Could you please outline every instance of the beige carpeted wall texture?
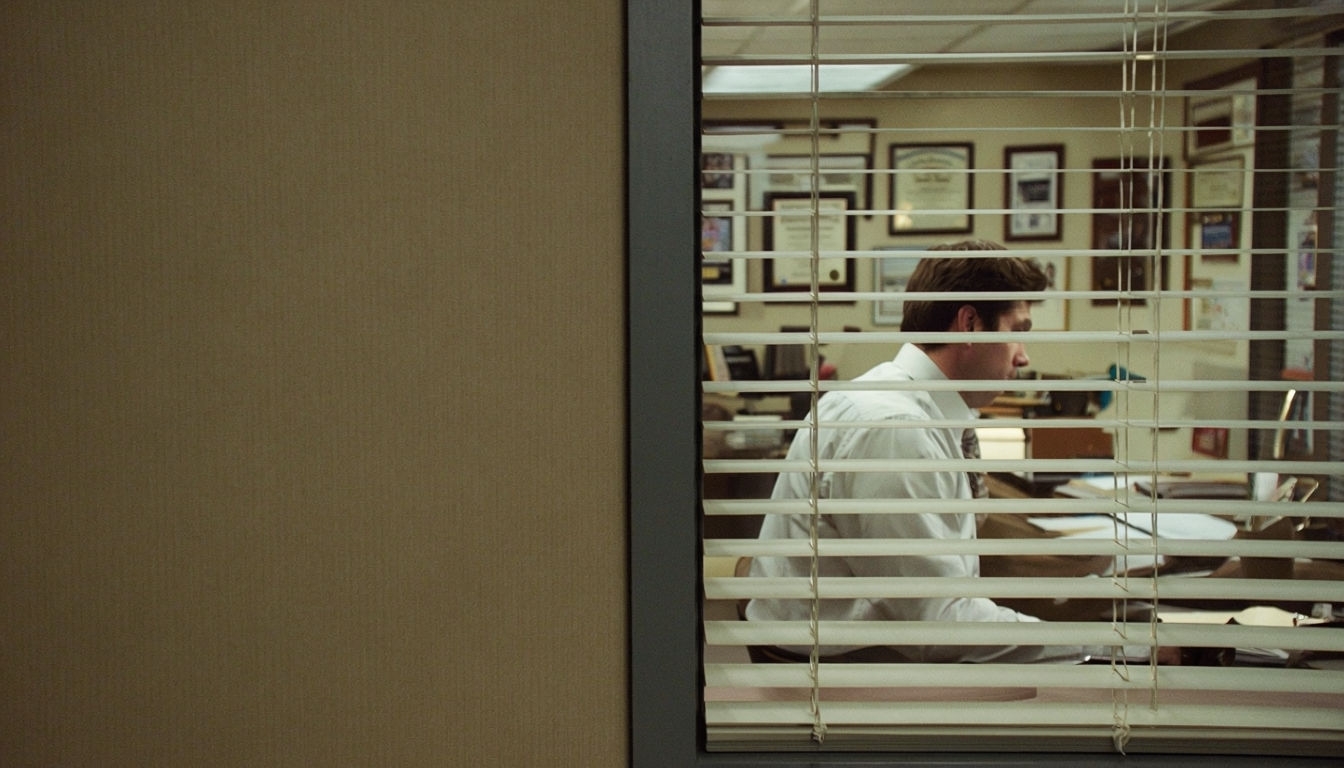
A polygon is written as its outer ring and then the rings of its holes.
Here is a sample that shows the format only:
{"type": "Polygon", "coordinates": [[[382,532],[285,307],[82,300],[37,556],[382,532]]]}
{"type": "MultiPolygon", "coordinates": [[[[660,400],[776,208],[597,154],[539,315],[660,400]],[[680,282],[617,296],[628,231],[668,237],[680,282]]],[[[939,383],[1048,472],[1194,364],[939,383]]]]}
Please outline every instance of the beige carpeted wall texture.
{"type": "Polygon", "coordinates": [[[133,1],[30,0],[0,4],[0,176],[4,206],[0,228],[0,765],[619,765],[626,761],[623,379],[622,4],[619,0],[560,2],[133,1]]]}

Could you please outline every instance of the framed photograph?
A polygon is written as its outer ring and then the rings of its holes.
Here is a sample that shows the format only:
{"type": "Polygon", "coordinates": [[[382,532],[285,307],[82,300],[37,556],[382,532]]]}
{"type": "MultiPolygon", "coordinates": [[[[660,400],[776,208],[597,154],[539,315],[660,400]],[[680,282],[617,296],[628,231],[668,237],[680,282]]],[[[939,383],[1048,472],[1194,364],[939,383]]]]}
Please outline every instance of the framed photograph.
{"type": "MultiPolygon", "coordinates": [[[[1154,281],[1152,272],[1164,273],[1166,269],[1167,257],[1163,256],[1159,265],[1152,267],[1152,258],[1145,256],[1097,256],[1092,258],[1092,290],[1114,292],[1147,291],[1155,285],[1166,283],[1165,275],[1159,275],[1160,283],[1154,281]]],[[[1112,305],[1116,303],[1141,305],[1147,302],[1142,298],[1093,298],[1092,305],[1112,305]]]]}
{"type": "Polygon", "coordinates": [[[707,260],[714,258],[710,255],[734,250],[734,218],[731,214],[731,204],[723,203],[703,202],[701,248],[703,257],[707,260]]]}
{"type": "Polygon", "coordinates": [[[894,212],[889,222],[889,228],[892,235],[972,232],[973,199],[972,186],[973,144],[892,144],[891,149],[891,206],[894,212]]]}
{"type": "MultiPolygon", "coordinates": [[[[1222,212],[1201,212],[1198,217],[1200,248],[1205,251],[1225,251],[1238,249],[1240,245],[1240,230],[1238,213],[1234,211],[1224,211],[1222,212]]],[[[1233,263],[1238,262],[1238,253],[1201,253],[1201,260],[1208,262],[1215,261],[1233,263]]]]}
{"type": "Polygon", "coordinates": [[[746,292],[746,262],[728,257],[727,252],[746,250],[746,223],[743,217],[734,215],[732,202],[702,202],[701,265],[702,313],[734,313],[737,309],[736,302],[726,297],[746,292]]]}
{"type": "Polygon", "coordinates": [[[1058,255],[1052,254],[1038,254],[1031,257],[1040,264],[1049,281],[1045,290],[1046,297],[1041,301],[1032,305],[1033,330],[1067,330],[1067,301],[1062,298],[1049,295],[1068,290],[1068,259],[1062,253],[1058,255]]]}
{"type": "Polygon", "coordinates": [[[1062,239],[1062,217],[1059,212],[1062,190],[1064,149],[1063,144],[1005,147],[1004,155],[1006,207],[1011,211],[1005,217],[1005,241],[1058,240],[1062,239]]]}
{"type": "MultiPolygon", "coordinates": [[[[1155,277],[1165,282],[1164,276],[1149,274],[1154,271],[1164,274],[1166,257],[1153,269],[1153,259],[1144,253],[1167,247],[1169,237],[1168,214],[1158,203],[1167,198],[1169,158],[1160,158],[1156,167],[1148,167],[1146,161],[1140,159],[1126,160],[1107,158],[1093,161],[1093,182],[1092,249],[1125,251],[1126,255],[1092,257],[1091,290],[1114,292],[1146,291],[1157,284],[1155,277]]],[[[1129,303],[1131,299],[1098,299],[1091,300],[1094,305],[1114,304],[1118,301],[1129,303]]],[[[1142,304],[1143,299],[1132,299],[1133,303],[1142,304]]]]}
{"type": "Polygon", "coordinates": [[[1228,457],[1229,435],[1229,429],[1225,427],[1204,427],[1193,427],[1191,448],[1194,453],[1212,457],[1224,459],[1228,457]]]}
{"type": "MultiPolygon", "coordinates": [[[[918,256],[893,256],[874,258],[874,291],[884,293],[900,294],[904,292],[909,279],[920,259],[918,256]]],[[[880,299],[873,302],[873,321],[876,326],[899,326],[903,318],[903,298],[897,296],[889,299],[880,299]]],[[[923,251],[925,247],[889,247],[881,247],[880,250],[902,250],[923,251]]]]}
{"type": "Polygon", "coordinates": [[[1290,235],[1296,263],[1295,278],[1291,285],[1298,291],[1314,290],[1317,286],[1317,227],[1315,221],[1315,212],[1290,211],[1290,235]]]}
{"type": "Polygon", "coordinates": [[[1189,187],[1190,193],[1190,207],[1204,209],[1212,208],[1229,209],[1242,209],[1244,199],[1244,158],[1237,156],[1202,162],[1191,166],[1189,187]]]}
{"type": "MultiPolygon", "coordinates": [[[[809,191],[811,163],[809,159],[814,151],[812,144],[813,125],[811,120],[776,118],[744,120],[701,120],[703,152],[736,152],[751,159],[745,164],[751,168],[750,178],[744,173],[738,173],[739,185],[749,187],[749,198],[743,205],[751,210],[765,210],[764,195],[774,192],[809,191]],[[768,167],[783,171],[778,177],[762,172],[768,167]]],[[[856,197],[852,210],[867,210],[863,217],[872,219],[873,182],[872,170],[876,150],[877,122],[875,118],[846,118],[820,119],[815,129],[822,166],[821,191],[854,192],[856,197]]]]}
{"type": "Polygon", "coordinates": [[[1257,65],[1251,64],[1185,84],[1185,90],[1208,91],[1187,97],[1185,115],[1185,157],[1191,158],[1218,153],[1236,147],[1247,146],[1253,143],[1256,121],[1257,65]]]}
{"type": "Polygon", "coordinates": [[[1209,95],[1192,96],[1187,98],[1186,119],[1187,123],[1186,144],[1187,157],[1192,158],[1250,144],[1254,141],[1255,115],[1255,82],[1253,78],[1236,83],[1229,84],[1225,90],[1211,91],[1209,95]]]}
{"type": "Polygon", "coordinates": [[[701,185],[703,189],[712,190],[733,190],[740,184],[737,171],[740,171],[738,155],[724,152],[703,152],[701,156],[701,185]]]}
{"type": "Polygon", "coordinates": [[[822,291],[852,291],[854,287],[853,261],[842,254],[852,249],[855,235],[855,223],[851,212],[854,202],[853,195],[829,193],[819,196],[816,216],[812,211],[812,197],[810,193],[774,193],[766,196],[766,206],[771,215],[766,218],[763,235],[765,250],[792,254],[764,260],[765,291],[810,291],[812,282],[811,258],[814,224],[816,231],[816,246],[819,254],[818,289],[822,291]]]}

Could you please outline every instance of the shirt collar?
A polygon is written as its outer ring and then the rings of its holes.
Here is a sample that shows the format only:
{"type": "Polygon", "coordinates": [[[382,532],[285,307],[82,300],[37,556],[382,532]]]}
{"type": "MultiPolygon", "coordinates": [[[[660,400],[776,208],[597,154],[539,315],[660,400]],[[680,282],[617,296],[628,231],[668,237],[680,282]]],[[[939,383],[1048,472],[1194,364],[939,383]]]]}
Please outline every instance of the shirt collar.
{"type": "MultiPolygon", "coordinates": [[[[894,362],[917,380],[948,380],[946,376],[921,348],[908,342],[900,348],[894,362]]],[[[952,390],[930,390],[928,393],[944,416],[949,419],[972,419],[978,414],[966,404],[959,392],[952,390]]]]}

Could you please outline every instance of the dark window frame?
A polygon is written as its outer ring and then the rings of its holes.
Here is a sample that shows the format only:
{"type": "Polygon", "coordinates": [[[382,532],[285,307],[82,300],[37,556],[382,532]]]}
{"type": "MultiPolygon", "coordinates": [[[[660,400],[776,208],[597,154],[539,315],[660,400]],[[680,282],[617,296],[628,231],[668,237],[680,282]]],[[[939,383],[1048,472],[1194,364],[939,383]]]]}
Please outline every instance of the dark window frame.
{"type": "MultiPolygon", "coordinates": [[[[627,397],[630,759],[632,766],[692,767],[937,765],[1026,766],[1260,766],[1264,757],[1176,755],[833,752],[707,753],[704,743],[700,617],[699,458],[699,397],[700,297],[693,255],[698,247],[699,3],[695,0],[626,0],[627,397]]],[[[1322,759],[1277,757],[1275,766],[1321,766],[1322,759]]]]}

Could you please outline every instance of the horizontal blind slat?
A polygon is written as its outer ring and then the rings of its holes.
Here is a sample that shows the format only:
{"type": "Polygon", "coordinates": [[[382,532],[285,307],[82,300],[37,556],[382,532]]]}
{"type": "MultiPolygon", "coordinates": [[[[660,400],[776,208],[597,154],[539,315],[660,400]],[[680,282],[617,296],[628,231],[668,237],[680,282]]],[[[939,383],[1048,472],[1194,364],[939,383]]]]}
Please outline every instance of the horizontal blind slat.
{"type": "MultiPolygon", "coordinates": [[[[1061,727],[1097,726],[1109,729],[1116,715],[1112,703],[1050,702],[1006,702],[952,701],[826,702],[823,712],[831,729],[841,724],[883,726],[898,734],[902,731],[896,723],[918,723],[909,730],[918,732],[918,726],[941,725],[980,727],[1009,725],[1026,729],[1049,731],[1061,727]]],[[[1130,727],[1160,727],[1167,729],[1186,727],[1207,727],[1209,738],[1228,739],[1282,734],[1283,738],[1328,739],[1332,743],[1342,742],[1338,709],[1323,707],[1258,706],[1242,702],[1236,705],[1202,704],[1168,705],[1153,709],[1135,705],[1125,711],[1130,727]]],[[[706,720],[716,725],[757,723],[786,725],[812,722],[808,702],[710,702],[706,703],[706,720]]]]}
{"type": "MultiPolygon", "coordinates": [[[[1344,653],[1344,633],[1318,628],[1163,623],[1156,626],[1156,634],[1151,633],[1152,625],[1144,623],[1070,622],[997,622],[992,633],[985,631],[984,622],[882,621],[821,621],[818,632],[823,646],[977,645],[982,646],[1017,645],[1119,647],[1151,647],[1161,645],[1196,648],[1201,647],[1272,648],[1344,653]]],[[[750,645],[811,646],[812,634],[806,621],[704,621],[705,642],[718,646],[750,645]]]]}
{"type": "MultiPolygon", "coordinates": [[[[986,665],[835,663],[821,662],[818,678],[826,688],[972,687],[1021,685],[1026,679],[1041,687],[1143,690],[1151,685],[1147,669],[1137,676],[1104,664],[1000,664],[986,665]]],[[[1249,690],[1337,694],[1344,695],[1344,672],[1331,670],[1200,667],[1163,666],[1154,672],[1162,688],[1172,690],[1217,691],[1244,691],[1249,690]]],[[[779,664],[706,663],[704,680],[708,686],[809,687],[812,679],[807,664],[779,664]]]]}
{"type": "MultiPolygon", "coordinates": [[[[1110,22],[1141,22],[1153,19],[1151,13],[1135,11],[1115,12],[1100,8],[1086,12],[1043,12],[1032,10],[1011,14],[975,13],[921,14],[917,13],[867,14],[821,13],[814,19],[807,15],[782,13],[775,16],[705,13],[700,21],[706,26],[797,27],[857,25],[862,26],[898,25],[961,26],[977,24],[1029,25],[1110,22]]],[[[1163,12],[1161,18],[1169,22],[1197,21],[1210,22],[1249,20],[1298,19],[1331,15],[1339,11],[1325,6],[1268,9],[1226,7],[1215,11],[1195,9],[1171,9],[1163,12]]]]}
{"type": "MultiPolygon", "coordinates": [[[[1167,600],[1247,600],[1258,601],[1344,603],[1344,582],[1323,580],[1293,579],[1194,578],[1174,576],[1142,577],[1050,577],[1034,576],[1012,577],[845,577],[823,576],[818,579],[817,592],[821,599],[935,598],[984,597],[1011,598],[1052,598],[1056,597],[1154,601],[1160,596],[1167,600]]],[[[711,599],[733,600],[752,598],[808,600],[812,595],[812,584],[807,577],[769,577],[743,578],[711,577],[705,579],[705,596],[711,599]]]]}
{"type": "MultiPolygon", "coordinates": [[[[975,622],[867,621],[821,621],[819,631],[825,645],[850,646],[945,644],[991,646],[1006,645],[1113,646],[1155,644],[1148,624],[1112,625],[1100,622],[1010,622],[996,623],[994,633],[987,633],[983,624],[975,622]]],[[[790,646],[807,646],[811,644],[811,632],[807,621],[704,621],[705,640],[712,645],[772,644],[790,646]]]]}
{"type": "MultiPolygon", "coordinates": [[[[892,539],[822,539],[817,551],[821,557],[973,555],[988,556],[1033,555],[1084,556],[1121,556],[1147,553],[1201,558],[1241,556],[1344,560],[1344,542],[1240,538],[1209,541],[1193,539],[1153,539],[1132,534],[1129,542],[1110,537],[1070,537],[999,539],[978,539],[967,541],[892,539]]],[[[706,539],[704,545],[705,555],[711,557],[738,557],[769,556],[808,557],[813,553],[809,543],[793,539],[706,539]]]]}
{"type": "MultiPolygon", "coordinates": [[[[864,54],[830,53],[810,54],[805,52],[765,54],[711,55],[702,58],[702,65],[709,67],[720,66],[758,66],[799,64],[844,65],[894,64],[927,65],[1092,64],[1119,64],[1134,61],[1133,53],[1121,51],[1016,51],[1000,50],[995,52],[903,53],[874,53],[864,54]]],[[[1323,56],[1335,52],[1330,48],[1285,50],[1270,48],[1242,49],[1166,50],[1153,53],[1147,64],[1176,61],[1201,61],[1292,58],[1302,56],[1323,56]]],[[[1146,95],[1144,89],[1136,89],[1136,93],[1146,95]]],[[[804,90],[799,94],[813,95],[804,90]]]]}

